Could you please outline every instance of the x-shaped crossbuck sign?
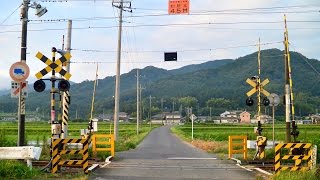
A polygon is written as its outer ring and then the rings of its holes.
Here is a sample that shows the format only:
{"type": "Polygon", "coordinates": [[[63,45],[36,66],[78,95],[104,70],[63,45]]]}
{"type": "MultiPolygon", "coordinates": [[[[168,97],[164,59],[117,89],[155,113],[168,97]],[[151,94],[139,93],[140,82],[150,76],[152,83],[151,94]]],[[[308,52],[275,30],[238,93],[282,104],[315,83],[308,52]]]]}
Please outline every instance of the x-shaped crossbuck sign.
{"type": "Polygon", "coordinates": [[[63,56],[53,62],[53,61],[42,54],[43,53],[38,52],[36,55],[37,58],[43,62],[48,65],[47,67],[38,72],[35,76],[39,79],[40,79],[48,73],[52,71],[53,69],[56,73],[57,72],[62,75],[65,79],[69,80],[71,76],[71,74],[62,68],[62,64],[66,62],[71,59],[71,54],[69,53],[64,54],[63,56]]]}
{"type": "MultiPolygon", "coordinates": [[[[249,97],[258,91],[259,87],[259,84],[254,81],[250,79],[247,79],[246,82],[254,88],[252,89],[248,92],[245,94],[249,97]]],[[[262,93],[266,96],[268,97],[270,94],[269,92],[264,89],[263,90],[263,86],[264,86],[270,82],[268,79],[265,79],[264,81],[260,83],[261,93],[262,93]]]]}

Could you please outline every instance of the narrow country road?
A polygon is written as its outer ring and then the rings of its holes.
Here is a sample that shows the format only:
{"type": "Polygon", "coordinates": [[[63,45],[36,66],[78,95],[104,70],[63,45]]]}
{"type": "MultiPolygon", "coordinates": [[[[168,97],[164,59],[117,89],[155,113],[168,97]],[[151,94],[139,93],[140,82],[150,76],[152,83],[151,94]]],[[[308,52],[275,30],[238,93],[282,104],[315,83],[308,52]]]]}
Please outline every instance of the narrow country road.
{"type": "Polygon", "coordinates": [[[89,179],[95,180],[112,179],[134,179],[138,180],[157,179],[172,179],[176,180],[181,179],[245,179],[255,179],[255,173],[247,171],[235,165],[235,163],[229,160],[222,160],[213,154],[209,154],[193,147],[183,142],[170,132],[170,127],[166,126],[163,126],[152,131],[136,149],[124,152],[116,153],[117,159],[110,164],[105,168],[101,168],[91,173],[89,179]]]}

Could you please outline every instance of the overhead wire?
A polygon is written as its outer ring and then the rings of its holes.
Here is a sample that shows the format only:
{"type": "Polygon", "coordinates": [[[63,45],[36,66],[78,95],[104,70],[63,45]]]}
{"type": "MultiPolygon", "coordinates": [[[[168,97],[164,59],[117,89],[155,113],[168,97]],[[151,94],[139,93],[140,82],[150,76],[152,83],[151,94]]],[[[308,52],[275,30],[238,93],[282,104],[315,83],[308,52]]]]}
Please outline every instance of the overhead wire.
{"type": "MultiPolygon", "coordinates": [[[[78,64],[110,64],[114,64],[117,62],[109,61],[72,61],[69,63],[78,64]]],[[[190,59],[186,60],[182,60],[173,62],[173,63],[190,62],[205,62],[214,61],[216,60],[212,60],[196,59],[190,59]]],[[[151,61],[147,61],[133,62],[136,63],[149,64],[160,63],[165,62],[162,60],[153,61],[155,60],[149,60],[151,61]]],[[[281,55],[263,56],[263,55],[260,57],[265,58],[278,57],[283,56],[282,54],[281,55]]],[[[124,61],[121,63],[132,63],[129,61],[124,61]]],[[[248,58],[251,59],[256,59],[256,57],[251,57],[253,58],[248,58]]],[[[238,59],[240,58],[235,58],[238,59]]],[[[243,58],[242,56],[241,58],[243,58]]]]}
{"type": "MultiPolygon", "coordinates": [[[[287,13],[285,14],[294,13],[319,13],[319,11],[316,7],[320,6],[320,4],[307,4],[309,5],[287,6],[278,7],[260,8],[256,8],[236,9],[214,10],[201,10],[187,14],[186,16],[199,16],[216,15],[223,14],[221,15],[227,14],[231,15],[252,14],[261,14],[282,13],[280,14],[287,13]],[[283,9],[302,8],[306,8],[311,7],[316,9],[312,9],[300,11],[256,11],[258,10],[262,10],[283,9]]],[[[39,22],[37,23],[28,23],[30,24],[51,23],[57,23],[64,22],[69,20],[78,21],[83,21],[102,20],[113,19],[117,17],[83,17],[81,18],[70,18],[60,19],[38,20],[28,20],[31,22],[39,22]]],[[[156,13],[158,14],[147,14],[131,16],[131,18],[152,17],[172,16],[167,13],[160,13],[162,14],[156,13]]],[[[133,8],[131,9],[135,9],[140,10],[138,9],[149,10],[147,9],[149,8],[133,8]]],[[[6,25],[8,26],[12,26],[19,25],[21,24],[14,24],[10,25],[6,25]]],[[[68,2],[66,1],[50,1],[53,2],[68,2]]],[[[51,2],[49,1],[41,1],[44,2],[51,2]]],[[[155,9],[149,9],[150,10],[157,10],[155,9]]],[[[140,12],[136,12],[134,13],[138,13],[140,12]]],[[[97,1],[92,1],[95,2],[97,1]]]]}
{"type": "MultiPolygon", "coordinates": [[[[188,26],[186,27],[200,26],[207,25],[205,26],[212,25],[226,25],[247,24],[275,24],[284,23],[281,21],[241,21],[237,22],[212,22],[192,23],[180,23],[160,24],[141,24],[126,26],[122,26],[125,27],[146,27],[144,28],[151,27],[177,27],[188,26]]],[[[119,25],[115,25],[111,26],[95,26],[77,27],[73,27],[73,30],[95,29],[106,29],[117,28],[118,26],[119,25]]],[[[46,29],[29,29],[28,31],[32,32],[51,31],[59,31],[66,30],[66,28],[50,28],[46,29]]],[[[294,21],[286,21],[289,23],[319,23],[320,21],[320,20],[298,20],[294,21]]],[[[19,31],[21,30],[9,30],[7,31],[0,31],[0,34],[7,33],[21,32],[19,31]]],[[[308,30],[309,29],[320,29],[317,27],[307,27],[308,30]]],[[[243,29],[239,28],[242,30],[258,30],[254,28],[252,29],[243,29]]],[[[292,28],[296,30],[301,29],[306,29],[306,28],[292,28]]],[[[265,30],[279,30],[277,29],[270,29],[266,28],[265,30]]],[[[262,28],[258,28],[262,30],[264,29],[262,28]]],[[[231,29],[233,28],[229,28],[227,29],[231,29]]]]}
{"type": "MultiPolygon", "coordinates": [[[[297,53],[301,58],[303,60],[309,65],[314,72],[320,76],[320,72],[308,61],[308,59],[299,53],[297,53]]],[[[295,51],[297,52],[292,43],[289,43],[289,47],[290,45],[294,50],[295,51]]]]}
{"type": "MultiPolygon", "coordinates": [[[[178,52],[188,52],[205,51],[212,51],[222,49],[229,49],[247,47],[254,47],[257,45],[255,44],[249,44],[247,45],[230,46],[226,47],[208,48],[194,49],[189,49],[175,50],[178,52]]],[[[116,52],[116,50],[104,50],[86,49],[80,49],[74,48],[73,51],[78,51],[91,52],[108,53],[116,52]]],[[[164,50],[143,50],[139,51],[122,51],[125,53],[155,53],[164,52],[164,50]]],[[[262,47],[263,46],[269,45],[282,43],[282,41],[273,41],[275,42],[271,42],[261,43],[262,47]]]]}
{"type": "MultiPolygon", "coordinates": [[[[209,49],[211,50],[228,49],[240,48],[249,47],[253,47],[257,45],[255,44],[252,44],[248,45],[234,46],[224,47],[209,49]]],[[[74,61],[70,63],[116,63],[112,61],[78,61],[74,61]]],[[[275,44],[284,43],[281,41],[275,41],[277,42],[272,42],[262,43],[259,45],[263,46],[275,44]]],[[[155,61],[151,60],[153,61],[144,61],[146,62],[140,61],[141,62],[135,61],[134,63],[151,63],[155,63],[164,62],[162,61],[155,61]]],[[[184,62],[201,61],[205,61],[203,60],[198,60],[192,59],[194,60],[181,60],[178,62],[184,62]]],[[[267,56],[263,56],[262,54],[262,57],[277,57],[280,55],[267,56]]],[[[131,61],[123,61],[123,63],[132,63],[131,61]]],[[[165,52],[163,51],[158,51],[161,52],[165,52]]],[[[178,50],[177,52],[179,52],[178,50]]],[[[280,56],[282,56],[281,54],[280,56]]]]}
{"type": "Polygon", "coordinates": [[[0,26],[5,26],[3,24],[17,11],[22,5],[21,3],[17,8],[4,19],[0,24],[0,26]]]}
{"type": "MultiPolygon", "coordinates": [[[[317,7],[320,6],[320,4],[307,4],[303,5],[299,5],[283,6],[263,7],[259,8],[260,7],[250,8],[246,8],[232,9],[214,10],[199,10],[197,11],[204,12],[220,12],[237,11],[244,11],[261,10],[265,10],[282,9],[299,8],[313,7],[317,7]]],[[[137,10],[139,9],[142,10],[153,10],[168,11],[167,9],[163,9],[149,8],[143,8],[135,7],[137,8],[132,8],[137,10]]]]}

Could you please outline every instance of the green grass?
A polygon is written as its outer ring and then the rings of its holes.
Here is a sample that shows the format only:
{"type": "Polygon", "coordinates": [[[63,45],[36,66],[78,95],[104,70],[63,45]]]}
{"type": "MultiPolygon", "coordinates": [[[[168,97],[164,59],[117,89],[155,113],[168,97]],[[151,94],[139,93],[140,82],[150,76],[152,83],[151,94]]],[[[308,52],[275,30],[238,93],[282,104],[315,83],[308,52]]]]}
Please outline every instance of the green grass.
{"type": "MultiPolygon", "coordinates": [[[[256,136],[253,130],[254,125],[226,124],[223,125],[219,124],[211,124],[194,124],[194,139],[206,141],[211,142],[221,142],[228,143],[228,136],[233,135],[247,135],[249,140],[255,140],[256,136]]],[[[317,159],[319,164],[320,152],[320,125],[298,125],[298,130],[300,131],[300,135],[298,137],[298,141],[305,143],[311,143],[318,146],[318,155],[317,159]]],[[[279,176],[273,178],[277,180],[288,179],[293,180],[297,179],[301,180],[308,179],[320,179],[320,174],[316,175],[314,171],[300,173],[302,172],[284,172],[279,176]]],[[[191,142],[191,124],[186,124],[182,126],[176,126],[170,129],[174,133],[182,139],[191,142]]],[[[277,124],[275,127],[275,140],[285,142],[285,124],[277,124]]],[[[262,125],[263,130],[262,135],[267,137],[269,141],[272,141],[272,125],[262,125]]],[[[228,153],[227,147],[216,149],[209,152],[219,153],[219,157],[227,157],[228,153]]],[[[272,149],[270,150],[266,150],[267,159],[274,159],[274,150],[272,149]]],[[[248,150],[248,159],[252,159],[256,150],[248,150]]]]}
{"type": "MultiPolygon", "coordinates": [[[[78,174],[57,174],[45,173],[36,168],[29,170],[25,163],[18,161],[10,161],[4,160],[0,162],[0,179],[33,179],[37,178],[39,179],[56,178],[60,179],[65,178],[69,179],[75,176],[81,179],[88,179],[83,174],[82,169],[80,169],[78,174]]],[[[123,151],[135,148],[152,129],[158,127],[157,125],[150,126],[146,124],[142,124],[140,131],[138,136],[136,133],[136,123],[119,123],[119,129],[118,140],[116,141],[115,150],[116,152],[123,151]]],[[[46,122],[26,122],[25,129],[26,141],[36,141],[36,146],[40,146],[42,143],[42,152],[40,160],[50,160],[50,143],[48,143],[48,140],[51,136],[51,125],[46,122]]],[[[0,147],[9,147],[16,146],[18,137],[17,134],[18,122],[0,122],[0,147]]],[[[83,123],[73,123],[73,122],[69,124],[68,133],[69,134],[68,138],[80,138],[80,129],[84,129],[87,128],[88,124],[87,122],[83,123]]],[[[98,134],[106,134],[113,133],[113,125],[106,122],[99,122],[98,129],[98,134]]],[[[98,152],[97,156],[99,160],[103,160],[111,154],[108,152],[98,152]]],[[[90,157],[92,157],[92,152],[89,148],[90,157]]]]}
{"type": "Polygon", "coordinates": [[[273,180],[319,180],[320,178],[320,174],[316,174],[316,172],[314,171],[301,172],[299,171],[294,172],[284,171],[285,172],[281,172],[280,175],[276,176],[273,176],[273,180]]]}
{"type": "Polygon", "coordinates": [[[35,177],[40,175],[41,174],[40,170],[33,168],[31,171],[25,164],[18,161],[11,161],[5,160],[7,161],[0,161],[0,175],[1,179],[17,179],[26,178],[24,179],[35,177]]]}

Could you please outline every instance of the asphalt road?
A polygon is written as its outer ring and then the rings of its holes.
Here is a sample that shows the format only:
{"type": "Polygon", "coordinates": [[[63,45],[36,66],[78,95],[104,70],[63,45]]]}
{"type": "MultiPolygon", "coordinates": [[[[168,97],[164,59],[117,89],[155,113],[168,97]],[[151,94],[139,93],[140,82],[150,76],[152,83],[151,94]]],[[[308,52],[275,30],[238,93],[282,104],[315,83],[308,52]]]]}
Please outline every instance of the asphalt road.
{"type": "Polygon", "coordinates": [[[165,126],[153,130],[136,149],[124,152],[116,153],[117,160],[108,165],[107,167],[99,169],[91,173],[89,179],[96,180],[101,180],[106,179],[110,180],[115,179],[134,179],[138,180],[157,179],[171,179],[175,180],[182,179],[244,179],[255,179],[255,174],[239,167],[232,160],[222,160],[213,154],[209,154],[190,145],[183,142],[170,132],[170,127],[165,126]]]}

